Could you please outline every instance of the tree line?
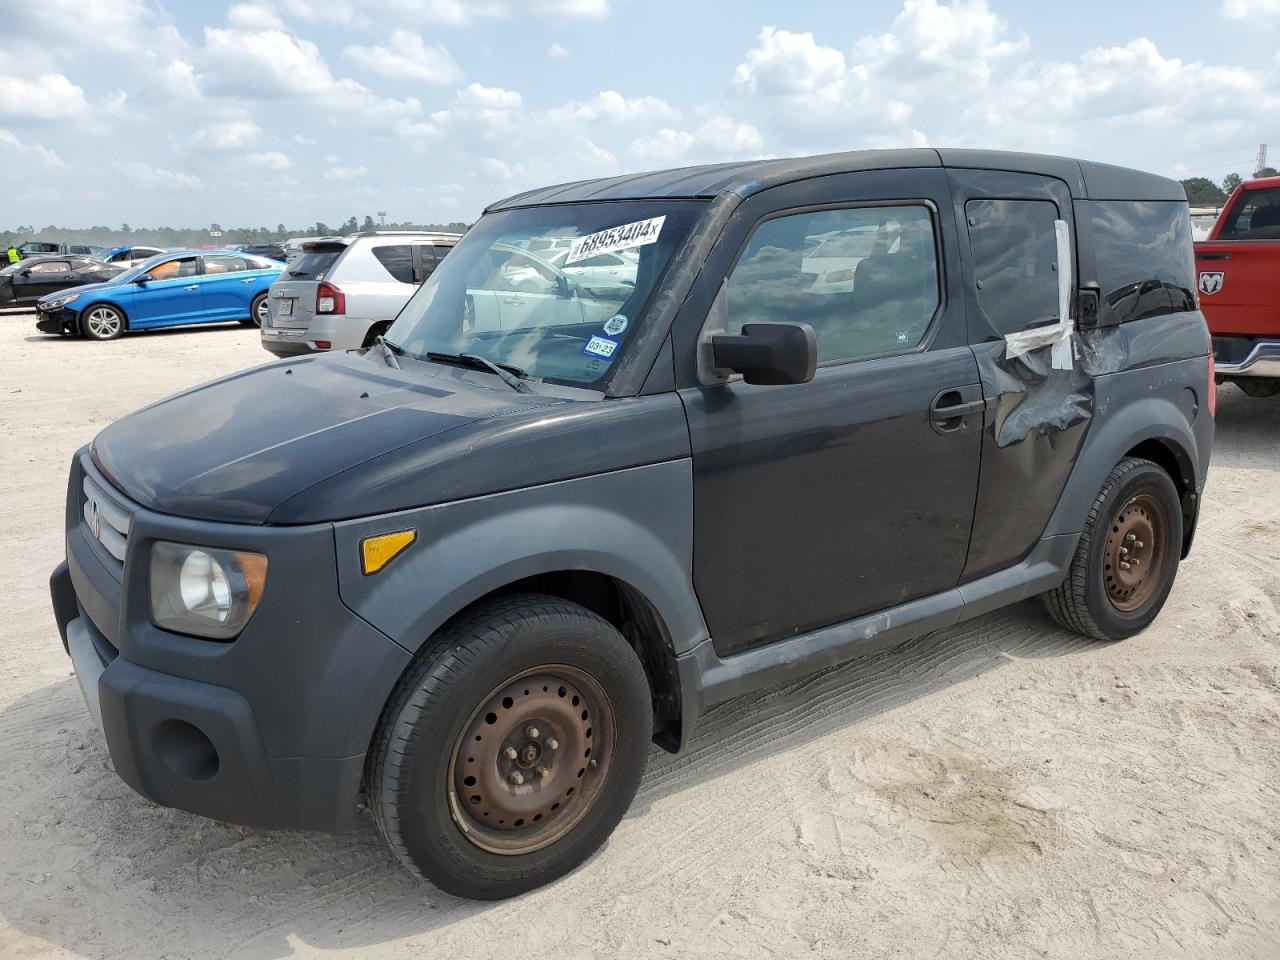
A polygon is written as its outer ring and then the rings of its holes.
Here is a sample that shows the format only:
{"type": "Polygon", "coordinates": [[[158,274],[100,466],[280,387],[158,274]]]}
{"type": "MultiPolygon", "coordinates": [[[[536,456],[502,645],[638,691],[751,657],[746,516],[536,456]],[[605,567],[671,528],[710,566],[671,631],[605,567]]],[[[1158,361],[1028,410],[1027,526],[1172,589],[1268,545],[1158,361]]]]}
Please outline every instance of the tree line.
{"type": "Polygon", "coordinates": [[[367,214],[362,221],[353,216],[337,226],[320,221],[293,229],[279,222],[275,227],[223,227],[216,223],[203,227],[132,227],[128,222],[116,227],[98,225],[87,227],[66,227],[50,225],[38,229],[31,224],[0,230],[0,248],[32,239],[113,247],[137,244],[173,249],[277,243],[293,237],[342,235],[371,230],[409,230],[431,232],[464,233],[470,224],[462,222],[423,224],[406,221],[380,224],[367,214]],[[210,232],[219,232],[221,236],[211,237],[210,232]]]}
{"type": "MultiPolygon", "coordinates": [[[[1193,177],[1180,181],[1183,186],[1190,204],[1194,205],[1221,206],[1244,179],[1238,173],[1231,173],[1226,176],[1220,185],[1205,177],[1193,177]]],[[[1277,176],[1278,172],[1275,168],[1266,167],[1254,174],[1254,178],[1277,176]]]]}

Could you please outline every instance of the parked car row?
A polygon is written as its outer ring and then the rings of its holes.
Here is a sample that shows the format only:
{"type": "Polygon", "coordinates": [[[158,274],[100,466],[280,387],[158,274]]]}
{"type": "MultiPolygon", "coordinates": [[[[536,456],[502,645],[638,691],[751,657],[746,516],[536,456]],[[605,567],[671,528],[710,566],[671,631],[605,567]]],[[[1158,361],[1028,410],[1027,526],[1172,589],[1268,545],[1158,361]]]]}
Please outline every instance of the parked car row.
{"type": "Polygon", "coordinates": [[[81,255],[42,255],[29,258],[0,268],[0,306],[15,306],[34,303],[41,297],[61,290],[108,281],[127,269],[124,265],[108,263],[81,255]]]}
{"type": "Polygon", "coordinates": [[[37,329],[48,334],[79,334],[94,340],[112,340],[127,331],[188,324],[234,321],[259,325],[266,314],[267,290],[282,270],[278,262],[229,250],[179,251],[160,254],[105,281],[62,289],[37,300],[37,329]]]}

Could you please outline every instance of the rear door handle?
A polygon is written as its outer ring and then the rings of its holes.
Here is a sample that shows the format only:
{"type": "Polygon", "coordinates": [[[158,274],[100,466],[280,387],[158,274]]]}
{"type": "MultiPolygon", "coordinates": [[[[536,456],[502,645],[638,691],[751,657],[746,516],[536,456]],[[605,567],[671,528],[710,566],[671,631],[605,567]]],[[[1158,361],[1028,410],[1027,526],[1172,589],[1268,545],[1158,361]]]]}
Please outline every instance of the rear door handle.
{"type": "Polygon", "coordinates": [[[240,282],[244,284],[250,284],[255,282],[256,278],[243,278],[240,282]]]}

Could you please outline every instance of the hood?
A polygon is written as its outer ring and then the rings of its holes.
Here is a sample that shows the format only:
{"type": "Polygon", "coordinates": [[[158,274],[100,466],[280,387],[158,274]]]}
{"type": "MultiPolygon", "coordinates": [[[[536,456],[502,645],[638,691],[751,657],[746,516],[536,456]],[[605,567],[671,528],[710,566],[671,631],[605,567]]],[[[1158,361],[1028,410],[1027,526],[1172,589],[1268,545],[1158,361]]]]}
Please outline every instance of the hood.
{"type": "Polygon", "coordinates": [[[88,284],[73,285],[43,296],[38,299],[37,306],[42,307],[55,300],[74,294],[79,297],[105,290],[114,290],[121,285],[113,281],[99,282],[88,284]]]}
{"type": "Polygon", "coordinates": [[[92,443],[92,456],[103,473],[130,498],[158,512],[211,521],[264,523],[278,504],[327,479],[397,449],[471,423],[569,402],[544,396],[492,389],[459,379],[442,379],[384,367],[380,362],[351,353],[278,362],[235,374],[163,400],[126,417],[103,430],[92,443]]]}

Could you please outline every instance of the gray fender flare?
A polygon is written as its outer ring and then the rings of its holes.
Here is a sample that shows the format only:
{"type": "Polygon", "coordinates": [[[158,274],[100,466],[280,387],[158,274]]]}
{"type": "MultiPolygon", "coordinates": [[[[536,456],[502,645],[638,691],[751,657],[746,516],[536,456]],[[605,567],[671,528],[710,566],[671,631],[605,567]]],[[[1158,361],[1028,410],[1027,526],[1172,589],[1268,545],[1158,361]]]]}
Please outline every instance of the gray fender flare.
{"type": "MultiPolygon", "coordinates": [[[[1143,442],[1153,440],[1163,442],[1189,471],[1193,488],[1204,475],[1204,465],[1196,461],[1198,446],[1187,412],[1171,399],[1161,396],[1148,396],[1101,416],[1096,413],[1078,459],[1043,536],[1076,535],[1082,532],[1091,505],[1113,467],[1131,450],[1143,442]]],[[[1208,416],[1203,410],[1198,416],[1208,416]]]]}
{"type": "Polygon", "coordinates": [[[574,570],[597,572],[623,581],[650,601],[663,623],[678,655],[707,637],[707,629],[692,586],[692,476],[688,459],[640,467],[388,515],[335,523],[340,592],[345,605],[413,654],[451,617],[481,597],[512,583],[537,574],[574,570]],[[418,539],[380,573],[366,577],[360,569],[360,542],[368,536],[408,529],[414,529],[418,539]]]}

